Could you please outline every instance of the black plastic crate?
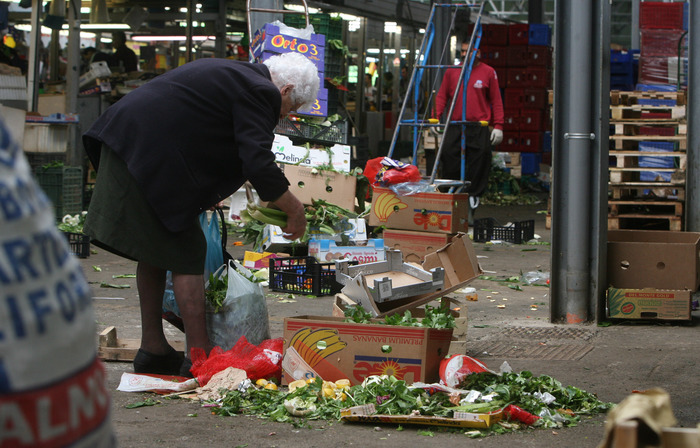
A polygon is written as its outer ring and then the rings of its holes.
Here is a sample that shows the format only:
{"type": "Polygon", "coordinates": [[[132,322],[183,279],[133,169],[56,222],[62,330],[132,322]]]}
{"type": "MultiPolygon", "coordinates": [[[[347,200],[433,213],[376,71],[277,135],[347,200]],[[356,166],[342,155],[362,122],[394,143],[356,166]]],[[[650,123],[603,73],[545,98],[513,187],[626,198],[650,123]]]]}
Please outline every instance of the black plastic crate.
{"type": "Polygon", "coordinates": [[[58,221],[62,220],[63,216],[67,214],[74,215],[80,213],[83,209],[83,174],[82,167],[54,166],[39,166],[34,170],[35,177],[40,186],[52,203],[54,207],[55,216],[58,221]]]}
{"type": "Polygon", "coordinates": [[[284,118],[279,121],[274,133],[288,136],[294,140],[294,138],[302,138],[310,141],[314,143],[325,144],[328,146],[336,143],[345,144],[347,140],[347,122],[343,120],[334,121],[330,126],[315,125],[306,123],[302,121],[292,121],[288,118],[284,118]]]}
{"type": "Polygon", "coordinates": [[[526,242],[534,238],[534,220],[529,220],[516,222],[508,226],[502,226],[493,218],[485,218],[474,221],[473,232],[473,241],[478,242],[486,242],[494,240],[499,240],[519,244],[526,242]]]}
{"type": "Polygon", "coordinates": [[[88,258],[90,254],[90,240],[89,236],[81,233],[63,232],[70,246],[72,253],[79,258],[88,258]]]}
{"type": "Polygon", "coordinates": [[[341,291],[342,285],[335,280],[335,263],[320,263],[313,256],[300,257],[271,258],[269,268],[269,287],[272,291],[319,296],[333,295],[341,291]]]}

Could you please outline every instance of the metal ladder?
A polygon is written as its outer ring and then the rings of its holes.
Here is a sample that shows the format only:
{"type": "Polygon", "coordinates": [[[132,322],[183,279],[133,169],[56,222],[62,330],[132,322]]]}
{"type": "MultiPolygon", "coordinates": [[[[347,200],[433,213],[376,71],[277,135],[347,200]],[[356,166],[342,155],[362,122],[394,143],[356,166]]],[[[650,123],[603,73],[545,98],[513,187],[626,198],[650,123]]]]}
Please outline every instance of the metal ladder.
{"type": "Polygon", "coordinates": [[[433,4],[427,24],[424,37],[417,55],[401,108],[388,153],[388,157],[392,157],[402,128],[409,128],[412,132],[413,149],[412,154],[412,164],[416,166],[419,146],[424,129],[433,129],[444,132],[451,126],[462,126],[461,145],[461,176],[459,181],[449,180],[437,180],[436,176],[445,139],[441,139],[436,155],[436,159],[429,180],[430,185],[448,187],[451,192],[460,192],[469,184],[465,179],[465,126],[483,126],[483,123],[472,123],[465,121],[457,121],[445,120],[444,124],[440,123],[435,119],[430,118],[430,105],[434,99],[438,77],[436,76],[428,98],[425,102],[424,112],[419,116],[421,82],[426,69],[432,69],[438,70],[455,67],[461,67],[457,90],[453,95],[446,117],[452,117],[457,100],[459,90],[462,86],[462,117],[466,117],[466,100],[467,84],[470,77],[474,59],[473,49],[478,49],[481,41],[482,33],[481,18],[485,2],[479,3],[437,3],[433,4]],[[478,8],[478,13],[470,39],[467,55],[463,64],[457,65],[430,65],[426,63],[434,44],[436,12],[440,8],[448,8],[453,10],[449,30],[447,37],[443,45],[440,61],[449,47],[449,41],[454,29],[456,16],[461,8],[468,8],[471,17],[472,8],[478,8]],[[408,104],[412,106],[409,111],[408,104]]]}

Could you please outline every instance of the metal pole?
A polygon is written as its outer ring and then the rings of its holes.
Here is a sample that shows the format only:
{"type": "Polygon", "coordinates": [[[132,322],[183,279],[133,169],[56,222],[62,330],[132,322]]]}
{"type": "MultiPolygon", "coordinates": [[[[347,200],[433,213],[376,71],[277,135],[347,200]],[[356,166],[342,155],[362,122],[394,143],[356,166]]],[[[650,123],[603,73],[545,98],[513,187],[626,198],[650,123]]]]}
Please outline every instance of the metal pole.
{"type": "Polygon", "coordinates": [[[530,0],[528,3],[528,23],[533,24],[540,24],[544,23],[544,13],[543,0],[530,0]]]}
{"type": "Polygon", "coordinates": [[[28,80],[27,85],[27,104],[29,112],[34,112],[38,110],[38,95],[39,73],[39,50],[41,42],[41,27],[40,18],[44,3],[40,0],[33,0],[31,12],[31,35],[29,54],[28,80]]]}
{"type": "Polygon", "coordinates": [[[600,77],[593,74],[600,69],[601,49],[595,46],[602,19],[595,19],[604,9],[597,11],[592,2],[573,2],[558,0],[555,4],[555,50],[557,71],[554,86],[555,97],[554,110],[553,155],[552,252],[551,321],[572,324],[590,320],[592,316],[592,285],[596,283],[598,273],[594,273],[592,258],[599,253],[600,225],[600,166],[595,166],[597,158],[593,155],[600,152],[601,136],[595,133],[601,129],[600,113],[592,96],[610,93],[601,91],[600,77]]]}
{"type": "MultiPolygon", "coordinates": [[[[69,34],[66,50],[67,54],[66,83],[66,113],[77,113],[77,100],[79,88],[80,66],[80,2],[77,0],[69,0],[67,11],[69,34]]],[[[68,125],[69,135],[68,139],[69,143],[67,153],[67,165],[72,166],[82,166],[82,145],[78,144],[78,126],[75,124],[68,125]]]]}
{"type": "Polygon", "coordinates": [[[631,39],[630,41],[632,49],[639,49],[640,47],[639,19],[640,15],[640,0],[631,0],[631,39]]]}
{"type": "MultiPolygon", "coordinates": [[[[688,137],[686,187],[687,191],[686,208],[686,230],[695,232],[700,231],[700,208],[697,203],[700,193],[700,180],[697,175],[700,171],[700,137],[694,131],[700,122],[700,116],[694,108],[695,104],[700,98],[700,90],[698,86],[700,79],[700,59],[693,57],[688,57],[688,90],[687,111],[688,137]]],[[[689,8],[689,22],[688,55],[692,55],[692,50],[700,47],[700,36],[692,25],[696,20],[700,20],[700,8],[696,2],[690,2],[689,8]]]]}
{"type": "Polygon", "coordinates": [[[193,20],[194,16],[195,0],[188,0],[187,5],[187,9],[186,18],[187,22],[186,27],[186,45],[185,43],[186,51],[186,62],[191,62],[193,59],[193,20]]]}
{"type": "Polygon", "coordinates": [[[224,58],[226,54],[227,43],[226,36],[226,15],[227,13],[225,0],[219,0],[218,5],[218,10],[219,12],[218,17],[215,22],[215,32],[216,36],[215,47],[215,57],[220,58],[224,58]]]}

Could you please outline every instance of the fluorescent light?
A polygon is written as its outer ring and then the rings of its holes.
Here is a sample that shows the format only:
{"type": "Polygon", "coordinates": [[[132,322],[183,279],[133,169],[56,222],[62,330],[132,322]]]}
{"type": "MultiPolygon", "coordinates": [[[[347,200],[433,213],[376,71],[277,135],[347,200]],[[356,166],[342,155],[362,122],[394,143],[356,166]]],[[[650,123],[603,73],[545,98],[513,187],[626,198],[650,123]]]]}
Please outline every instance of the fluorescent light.
{"type": "MultiPolygon", "coordinates": [[[[164,35],[141,35],[137,36],[132,36],[130,40],[143,42],[164,41],[186,41],[186,36],[164,35]]],[[[214,36],[192,36],[193,41],[203,41],[214,38],[214,36]]]]}
{"type": "MultiPolygon", "coordinates": [[[[130,28],[128,24],[118,23],[81,23],[79,28],[86,30],[129,30],[130,28]]],[[[64,23],[64,29],[67,29],[68,25],[64,23]]]]}

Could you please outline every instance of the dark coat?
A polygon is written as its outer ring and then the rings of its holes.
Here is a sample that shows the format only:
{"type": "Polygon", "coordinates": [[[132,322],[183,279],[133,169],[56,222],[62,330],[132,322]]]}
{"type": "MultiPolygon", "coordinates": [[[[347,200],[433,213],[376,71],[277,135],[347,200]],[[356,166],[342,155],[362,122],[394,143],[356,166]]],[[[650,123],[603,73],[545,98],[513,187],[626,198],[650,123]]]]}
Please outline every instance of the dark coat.
{"type": "Polygon", "coordinates": [[[281,93],[271,81],[269,71],[265,65],[222,59],[200,59],[163,74],[131,92],[106,110],[83,137],[88,156],[98,171],[101,142],[111,147],[124,161],[162,222],[170,231],[180,231],[186,228],[198,214],[229,196],[250,179],[262,201],[276,200],[290,185],[277,165],[271,148],[281,108],[281,93]]]}

